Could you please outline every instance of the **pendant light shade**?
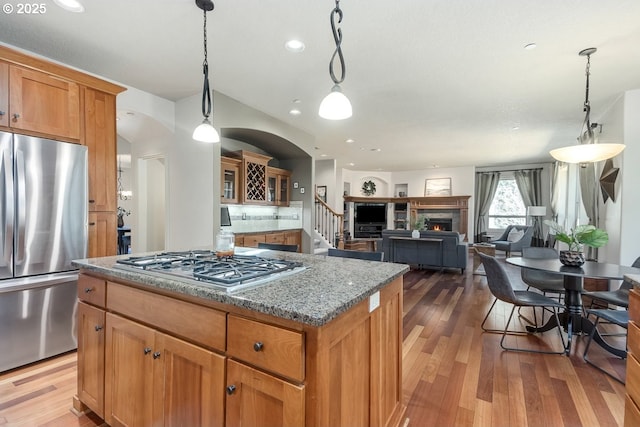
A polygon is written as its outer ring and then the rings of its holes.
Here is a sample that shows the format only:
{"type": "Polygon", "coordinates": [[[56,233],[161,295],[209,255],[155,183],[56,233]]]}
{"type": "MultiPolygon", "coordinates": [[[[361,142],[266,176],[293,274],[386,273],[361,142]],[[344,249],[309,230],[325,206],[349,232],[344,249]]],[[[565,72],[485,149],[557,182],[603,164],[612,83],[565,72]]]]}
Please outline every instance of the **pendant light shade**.
{"type": "Polygon", "coordinates": [[[342,120],[351,117],[352,113],[352,107],[349,100],[342,92],[340,87],[337,83],[332,89],[332,90],[322,101],[319,108],[319,113],[320,117],[330,120],[342,120]]]}
{"type": "Polygon", "coordinates": [[[602,161],[616,156],[624,150],[625,144],[609,143],[600,144],[598,143],[594,143],[592,144],[581,144],[559,148],[549,151],[552,157],[559,161],[567,163],[586,163],[602,161]]]}
{"type": "Polygon", "coordinates": [[[196,127],[193,133],[192,138],[197,141],[208,143],[215,143],[220,142],[220,137],[209,118],[212,113],[212,107],[213,105],[209,81],[207,50],[207,12],[214,10],[214,3],[210,0],[195,0],[197,7],[203,10],[204,16],[203,34],[204,48],[203,75],[204,75],[201,107],[204,118],[201,124],[196,127]]]}
{"type": "Polygon", "coordinates": [[[196,127],[194,131],[192,136],[194,140],[202,142],[211,143],[215,143],[220,142],[220,137],[218,133],[211,123],[208,118],[205,118],[201,124],[196,127]]]}
{"type": "Polygon", "coordinates": [[[334,84],[332,90],[323,100],[320,105],[318,113],[320,117],[330,120],[342,120],[352,116],[352,108],[349,99],[343,94],[339,84],[344,81],[346,70],[343,54],[341,49],[342,37],[341,29],[337,27],[336,23],[341,23],[343,14],[339,4],[339,0],[336,0],[335,6],[330,15],[330,21],[336,48],[331,58],[329,66],[330,76],[334,84]],[[341,69],[341,77],[338,79],[335,74],[333,68],[334,61],[337,56],[341,69]]]}
{"type": "Polygon", "coordinates": [[[556,160],[567,163],[592,163],[608,159],[616,156],[624,150],[625,145],[618,143],[607,143],[599,144],[594,129],[598,127],[598,124],[590,122],[589,80],[590,72],[590,56],[598,50],[595,48],[588,48],[579,52],[579,56],[587,56],[586,75],[586,84],[584,108],[585,114],[583,125],[584,132],[578,137],[579,144],[555,149],[550,151],[550,155],[556,160]]]}

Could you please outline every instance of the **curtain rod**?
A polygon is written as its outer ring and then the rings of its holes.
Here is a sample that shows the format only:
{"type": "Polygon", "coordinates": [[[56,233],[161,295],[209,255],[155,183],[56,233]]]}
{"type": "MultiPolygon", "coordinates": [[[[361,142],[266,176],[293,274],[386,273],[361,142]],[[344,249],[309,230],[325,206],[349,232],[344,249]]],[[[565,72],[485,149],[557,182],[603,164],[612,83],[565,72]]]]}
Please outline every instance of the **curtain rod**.
{"type": "Polygon", "coordinates": [[[499,172],[510,172],[525,171],[544,170],[543,166],[538,168],[532,168],[514,169],[496,170],[475,172],[477,173],[476,174],[488,173],[499,172]]]}

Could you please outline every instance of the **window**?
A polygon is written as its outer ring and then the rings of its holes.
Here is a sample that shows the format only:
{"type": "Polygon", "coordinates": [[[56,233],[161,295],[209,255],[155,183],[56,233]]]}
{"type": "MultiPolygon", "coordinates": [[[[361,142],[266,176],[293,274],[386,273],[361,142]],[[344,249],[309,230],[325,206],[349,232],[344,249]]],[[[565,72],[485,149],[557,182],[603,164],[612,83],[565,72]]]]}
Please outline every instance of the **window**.
{"type": "Polygon", "coordinates": [[[515,180],[513,177],[501,177],[489,210],[489,229],[504,229],[509,225],[526,225],[526,209],[515,180]]]}

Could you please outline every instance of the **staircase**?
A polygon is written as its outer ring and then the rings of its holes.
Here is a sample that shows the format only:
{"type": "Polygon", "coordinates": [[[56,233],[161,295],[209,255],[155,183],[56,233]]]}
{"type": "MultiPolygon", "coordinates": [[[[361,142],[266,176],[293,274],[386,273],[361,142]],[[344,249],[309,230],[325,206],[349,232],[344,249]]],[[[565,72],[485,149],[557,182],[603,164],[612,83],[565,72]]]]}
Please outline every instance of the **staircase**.
{"type": "Polygon", "coordinates": [[[342,246],[344,240],[343,227],[343,214],[337,213],[315,194],[315,230],[318,235],[314,239],[314,252],[319,253],[317,249],[322,249],[326,252],[326,248],[331,247],[337,248],[342,246]]]}

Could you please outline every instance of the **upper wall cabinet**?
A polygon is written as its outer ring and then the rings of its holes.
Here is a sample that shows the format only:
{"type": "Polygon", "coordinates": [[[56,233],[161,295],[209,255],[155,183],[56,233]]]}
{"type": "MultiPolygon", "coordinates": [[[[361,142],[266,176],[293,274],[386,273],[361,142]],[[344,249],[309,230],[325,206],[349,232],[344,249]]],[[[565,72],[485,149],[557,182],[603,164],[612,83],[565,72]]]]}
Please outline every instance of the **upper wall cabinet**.
{"type": "Polygon", "coordinates": [[[9,96],[8,97],[9,89],[9,66],[7,63],[0,61],[0,126],[9,126],[8,114],[9,110],[8,108],[9,96]]]}
{"type": "Polygon", "coordinates": [[[272,167],[267,167],[267,200],[269,204],[273,204],[279,206],[288,206],[290,201],[290,194],[289,189],[291,172],[286,170],[272,167]]]}
{"type": "Polygon", "coordinates": [[[235,204],[239,203],[240,197],[240,169],[242,164],[242,160],[225,157],[221,157],[221,202],[224,203],[235,204]]]}
{"type": "Polygon", "coordinates": [[[14,65],[9,65],[9,126],[14,129],[36,132],[40,134],[74,140],[80,140],[80,91],[77,83],[37,71],[14,65]]]}

